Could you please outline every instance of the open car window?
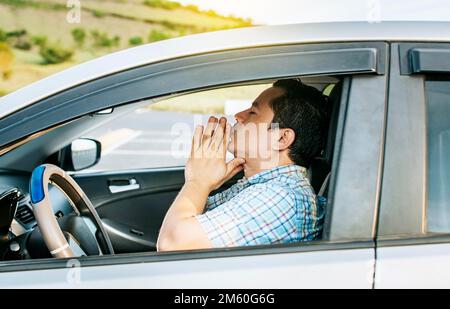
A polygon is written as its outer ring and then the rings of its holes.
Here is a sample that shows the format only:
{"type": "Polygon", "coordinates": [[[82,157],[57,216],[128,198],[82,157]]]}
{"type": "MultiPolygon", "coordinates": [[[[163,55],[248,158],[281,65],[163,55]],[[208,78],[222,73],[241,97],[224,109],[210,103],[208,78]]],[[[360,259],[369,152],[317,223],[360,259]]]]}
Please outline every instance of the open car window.
{"type": "MultiPolygon", "coordinates": [[[[210,114],[218,117],[225,116],[231,124],[235,122],[234,115],[239,112],[250,107],[254,99],[264,90],[270,87],[272,83],[264,83],[251,85],[240,85],[159,98],[149,101],[148,105],[141,105],[104,124],[99,126],[83,135],[83,137],[96,139],[102,143],[102,152],[100,160],[96,165],[82,171],[85,172],[108,171],[184,166],[190,150],[194,126],[206,123],[210,114]]],[[[313,86],[329,94],[337,79],[323,77],[321,78],[310,78],[313,86]]],[[[228,159],[233,158],[228,152],[228,159]]]]}

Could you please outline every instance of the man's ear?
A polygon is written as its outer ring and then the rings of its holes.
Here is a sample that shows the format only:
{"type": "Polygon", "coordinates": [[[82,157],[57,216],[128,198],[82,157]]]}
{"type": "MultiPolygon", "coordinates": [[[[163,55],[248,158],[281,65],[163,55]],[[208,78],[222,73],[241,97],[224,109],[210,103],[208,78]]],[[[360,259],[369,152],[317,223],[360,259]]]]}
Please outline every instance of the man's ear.
{"type": "Polygon", "coordinates": [[[295,139],[295,133],[292,129],[288,128],[281,128],[283,129],[278,129],[278,138],[276,142],[273,146],[274,150],[282,151],[283,150],[287,149],[294,143],[295,139]]]}

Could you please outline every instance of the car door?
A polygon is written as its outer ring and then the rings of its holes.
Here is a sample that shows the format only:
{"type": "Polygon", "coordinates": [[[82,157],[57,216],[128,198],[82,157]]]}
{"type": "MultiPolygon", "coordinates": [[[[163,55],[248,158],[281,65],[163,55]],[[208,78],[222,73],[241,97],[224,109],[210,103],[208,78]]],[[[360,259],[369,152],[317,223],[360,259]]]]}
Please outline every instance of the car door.
{"type": "MultiPolygon", "coordinates": [[[[28,267],[26,261],[4,265],[0,269],[0,284],[6,284],[7,278],[15,278],[7,286],[31,287],[35,281],[42,287],[64,286],[101,287],[248,287],[309,288],[344,287],[371,288],[373,284],[375,257],[374,241],[382,162],[387,81],[388,44],[381,42],[357,42],[359,43],[309,44],[263,47],[193,56],[140,67],[95,81],[47,99],[40,103],[40,107],[54,106],[50,113],[31,116],[33,107],[5,120],[11,124],[15,117],[29,116],[28,130],[46,127],[63,119],[72,119],[78,115],[150,97],[239,83],[295,76],[327,75],[340,76],[344,82],[336,120],[336,137],[332,146],[334,150],[323,239],[309,243],[186,251],[162,253],[152,252],[60,260],[35,261],[28,267]],[[66,99],[79,97],[79,101],[66,99]],[[40,281],[32,280],[37,275],[40,281]]],[[[166,208],[182,183],[182,169],[164,170],[132,171],[76,177],[93,199],[108,198],[112,185],[123,186],[139,184],[143,194],[142,207],[151,207],[151,202],[165,201],[166,208]],[[124,182],[133,179],[137,182],[124,182]]],[[[163,218],[164,206],[156,204],[155,218],[163,218]]],[[[119,212],[127,211],[128,203],[117,203],[119,212]]]]}
{"type": "MultiPolygon", "coordinates": [[[[83,173],[72,175],[92,201],[110,237],[116,253],[123,253],[149,251],[156,251],[156,244],[158,233],[165,215],[168,209],[184,183],[184,167],[162,167],[156,168],[118,171],[83,173]]],[[[224,190],[237,181],[237,179],[244,175],[240,174],[235,176],[214,193],[224,190]]]]}
{"type": "Polygon", "coordinates": [[[377,258],[375,288],[450,288],[450,270],[449,266],[450,250],[450,157],[450,43],[411,43],[393,44],[389,93],[389,101],[385,159],[377,248],[377,258]]]}
{"type": "MultiPolygon", "coordinates": [[[[131,104],[130,110],[121,114],[85,133],[83,137],[98,140],[102,145],[102,154],[98,163],[91,167],[72,173],[72,177],[76,180],[90,198],[109,233],[116,253],[155,251],[158,233],[165,215],[184,182],[184,166],[188,157],[195,125],[206,123],[212,112],[218,117],[228,117],[229,121],[234,121],[232,109],[240,108],[245,109],[242,105],[251,103],[262,90],[270,86],[266,84],[254,84],[256,85],[230,86],[192,92],[165,97],[147,101],[147,103],[131,104]]],[[[212,193],[216,193],[226,189],[244,176],[241,172],[212,193]]],[[[118,111],[112,110],[111,116],[118,111]]]]}

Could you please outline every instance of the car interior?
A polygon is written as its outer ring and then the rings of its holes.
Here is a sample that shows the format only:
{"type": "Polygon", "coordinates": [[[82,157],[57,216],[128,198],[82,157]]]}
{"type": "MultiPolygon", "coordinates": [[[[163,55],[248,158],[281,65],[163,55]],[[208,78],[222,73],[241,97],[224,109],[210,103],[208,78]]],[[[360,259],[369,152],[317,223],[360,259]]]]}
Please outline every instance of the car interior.
{"type": "MultiPolygon", "coordinates": [[[[82,172],[83,167],[96,165],[101,155],[101,145],[98,141],[81,140],[88,132],[138,107],[165,100],[165,97],[159,97],[117,106],[112,109],[100,111],[74,119],[34,134],[12,145],[0,149],[0,261],[48,258],[52,257],[39,228],[32,204],[33,198],[30,194],[30,179],[35,168],[42,164],[52,164],[64,170],[75,180],[97,212],[114,250],[114,254],[156,251],[156,242],[161,224],[167,211],[184,182],[184,166],[175,167],[112,171],[82,172]],[[91,157],[80,157],[78,162],[74,158],[74,150],[73,149],[87,147],[95,150],[91,157]],[[122,186],[135,186],[137,190],[121,191],[122,186]]],[[[302,82],[314,86],[328,96],[331,107],[331,116],[326,144],[320,156],[315,158],[309,169],[309,177],[316,194],[327,197],[329,193],[330,181],[343,83],[343,76],[307,76],[301,78],[302,82]]],[[[86,255],[107,254],[101,245],[95,246],[91,240],[84,241],[86,233],[93,233],[99,245],[105,240],[89,226],[74,219],[85,214],[77,203],[68,199],[68,193],[63,191],[56,178],[52,178],[49,183],[48,192],[54,216],[65,236],[75,241],[86,255]]],[[[239,173],[211,195],[228,188],[244,175],[239,173]]],[[[254,81],[251,83],[258,84],[272,82],[276,80],[254,81]]],[[[192,92],[205,90],[199,89],[192,92]]]]}

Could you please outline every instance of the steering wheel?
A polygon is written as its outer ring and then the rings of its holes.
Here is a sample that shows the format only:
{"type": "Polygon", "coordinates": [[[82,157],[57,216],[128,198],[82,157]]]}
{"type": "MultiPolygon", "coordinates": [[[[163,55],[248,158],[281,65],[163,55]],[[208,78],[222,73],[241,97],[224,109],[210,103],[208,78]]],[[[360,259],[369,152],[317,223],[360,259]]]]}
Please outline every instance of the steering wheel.
{"type": "Polygon", "coordinates": [[[82,248],[92,247],[92,241],[97,248],[100,255],[105,254],[114,254],[112,244],[94,207],[86,195],[76,182],[63,169],[51,164],[44,164],[34,168],[30,181],[30,193],[33,210],[35,216],[44,241],[52,256],[58,258],[68,258],[83,255],[87,255],[82,248]],[[49,183],[59,188],[69,201],[79,221],[83,221],[87,220],[92,225],[81,223],[76,224],[89,236],[75,239],[74,235],[63,231],[57,221],[52,207],[48,188],[49,183]],[[78,242],[82,240],[87,243],[85,244],[78,242]]]}

